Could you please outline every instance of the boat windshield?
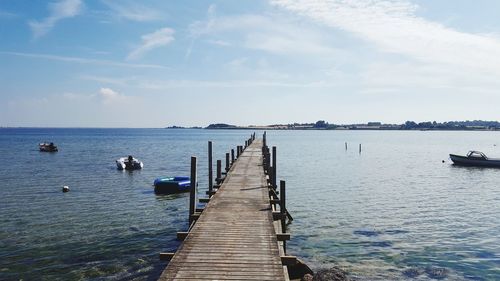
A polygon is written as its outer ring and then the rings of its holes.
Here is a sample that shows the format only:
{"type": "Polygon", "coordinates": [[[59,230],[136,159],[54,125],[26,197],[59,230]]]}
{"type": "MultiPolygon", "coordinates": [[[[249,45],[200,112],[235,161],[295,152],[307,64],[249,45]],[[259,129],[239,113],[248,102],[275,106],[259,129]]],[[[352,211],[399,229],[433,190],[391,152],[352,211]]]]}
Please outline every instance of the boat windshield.
{"type": "Polygon", "coordinates": [[[467,155],[468,158],[476,158],[483,159],[487,160],[488,159],[484,153],[477,151],[469,151],[469,153],[467,155]]]}

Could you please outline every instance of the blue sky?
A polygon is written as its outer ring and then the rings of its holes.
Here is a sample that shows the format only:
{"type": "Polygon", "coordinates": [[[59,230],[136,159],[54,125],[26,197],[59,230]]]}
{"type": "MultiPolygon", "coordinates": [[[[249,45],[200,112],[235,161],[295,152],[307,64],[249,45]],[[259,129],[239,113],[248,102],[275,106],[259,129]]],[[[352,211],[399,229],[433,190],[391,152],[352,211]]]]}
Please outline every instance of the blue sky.
{"type": "Polygon", "coordinates": [[[392,0],[317,0],[221,1],[177,1],[77,0],[43,1],[0,0],[0,126],[89,127],[162,127],[170,125],[201,126],[221,122],[240,125],[327,121],[338,124],[374,121],[401,123],[407,120],[424,121],[438,121],[475,119],[498,120],[500,100],[500,0],[436,0],[416,1],[392,0]]]}

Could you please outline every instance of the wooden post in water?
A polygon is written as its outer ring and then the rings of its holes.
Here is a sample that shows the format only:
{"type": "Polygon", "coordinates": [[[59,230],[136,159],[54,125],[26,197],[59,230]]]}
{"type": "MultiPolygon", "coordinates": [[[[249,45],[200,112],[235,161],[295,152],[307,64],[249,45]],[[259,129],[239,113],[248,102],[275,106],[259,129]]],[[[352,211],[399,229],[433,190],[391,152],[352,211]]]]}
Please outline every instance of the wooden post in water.
{"type": "Polygon", "coordinates": [[[193,217],[196,207],[196,194],[197,174],[197,158],[193,156],[191,158],[191,168],[190,187],[190,191],[189,212],[189,223],[190,227],[193,221],[193,217]]]}
{"type": "Polygon", "coordinates": [[[273,145],[272,150],[272,185],[275,190],[277,188],[276,181],[277,170],[276,167],[276,146],[274,146],[273,145]]]}
{"type": "Polygon", "coordinates": [[[240,156],[240,146],[237,146],[236,149],[236,158],[239,158],[240,156]]]}
{"type": "Polygon", "coordinates": [[[359,153],[361,154],[362,149],[362,145],[360,143],[359,145],[359,153]]]}
{"type": "MultiPolygon", "coordinates": [[[[285,181],[281,180],[280,183],[280,205],[281,221],[282,233],[286,233],[286,206],[285,204],[286,202],[285,181]]],[[[286,252],[286,241],[283,241],[283,247],[285,254],[286,252]]]]}
{"type": "Polygon", "coordinates": [[[232,166],[235,160],[235,156],[234,149],[231,149],[231,164],[232,166]]]}
{"type": "Polygon", "coordinates": [[[217,160],[217,169],[216,167],[217,176],[216,181],[217,185],[221,185],[220,184],[222,180],[222,173],[221,168],[222,162],[221,160],[217,160]]]}
{"type": "Polygon", "coordinates": [[[212,156],[213,156],[212,149],[212,141],[209,141],[208,144],[208,173],[209,187],[208,185],[209,192],[212,192],[213,186],[213,173],[212,156]]]}
{"type": "Polygon", "coordinates": [[[229,171],[230,163],[229,164],[230,158],[228,157],[230,157],[229,153],[226,153],[225,158],[225,169],[226,173],[229,171]]]}
{"type": "Polygon", "coordinates": [[[266,147],[267,146],[266,139],[266,131],[264,131],[263,136],[263,146],[266,147]]]}
{"type": "Polygon", "coordinates": [[[348,148],[347,142],[345,142],[345,150],[349,149],[348,148]]]}

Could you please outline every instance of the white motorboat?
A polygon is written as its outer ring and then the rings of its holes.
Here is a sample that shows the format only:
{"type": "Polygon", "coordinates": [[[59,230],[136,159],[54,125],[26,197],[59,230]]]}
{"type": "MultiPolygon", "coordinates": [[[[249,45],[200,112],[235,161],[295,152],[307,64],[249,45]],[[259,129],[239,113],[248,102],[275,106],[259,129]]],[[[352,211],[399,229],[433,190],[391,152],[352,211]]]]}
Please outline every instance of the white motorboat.
{"type": "Polygon", "coordinates": [[[142,169],[143,167],[143,163],[137,159],[129,155],[128,157],[123,157],[116,160],[116,164],[118,169],[121,170],[131,170],[142,169]]]}

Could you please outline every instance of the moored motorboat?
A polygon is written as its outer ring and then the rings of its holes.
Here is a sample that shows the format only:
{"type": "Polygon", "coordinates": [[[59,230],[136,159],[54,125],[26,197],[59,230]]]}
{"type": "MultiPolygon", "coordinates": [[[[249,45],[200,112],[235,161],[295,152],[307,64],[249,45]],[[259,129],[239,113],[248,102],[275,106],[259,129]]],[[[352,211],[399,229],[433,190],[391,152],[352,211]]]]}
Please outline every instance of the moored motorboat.
{"type": "Polygon", "coordinates": [[[118,169],[121,170],[131,170],[142,169],[143,167],[143,163],[130,155],[127,157],[123,157],[116,160],[116,164],[118,169]]]}
{"type": "Polygon", "coordinates": [[[489,158],[483,153],[479,151],[469,151],[466,156],[451,154],[450,153],[450,158],[453,162],[456,165],[469,166],[492,167],[499,167],[500,169],[500,159],[496,158],[489,158]]]}
{"type": "Polygon", "coordinates": [[[46,142],[42,142],[44,143],[39,143],[39,150],[42,152],[57,152],[58,150],[57,146],[52,142],[48,143],[46,142]]]}
{"type": "Polygon", "coordinates": [[[184,192],[188,192],[190,189],[190,177],[177,176],[179,177],[162,177],[155,179],[154,184],[153,182],[155,194],[171,194],[184,192]]]}

